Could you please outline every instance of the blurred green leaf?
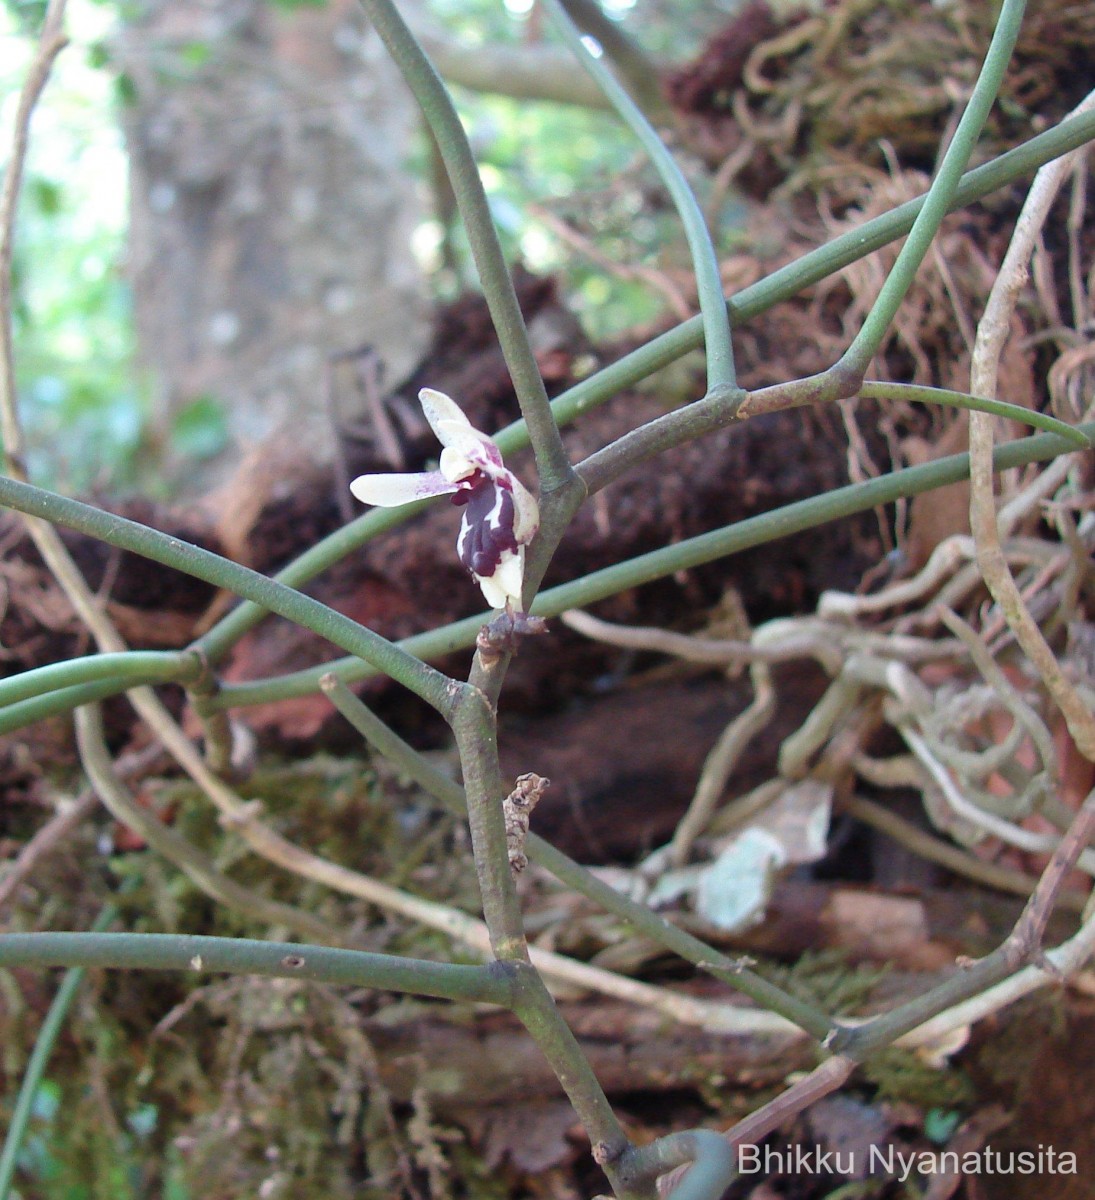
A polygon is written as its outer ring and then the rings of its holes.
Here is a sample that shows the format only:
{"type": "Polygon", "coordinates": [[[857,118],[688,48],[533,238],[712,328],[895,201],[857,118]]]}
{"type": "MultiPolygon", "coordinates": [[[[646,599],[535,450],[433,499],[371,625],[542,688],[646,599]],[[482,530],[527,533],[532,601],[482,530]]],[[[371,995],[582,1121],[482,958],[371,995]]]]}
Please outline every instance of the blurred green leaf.
{"type": "Polygon", "coordinates": [[[118,74],[115,80],[115,93],[117,102],[123,107],[129,107],[135,104],[137,96],[136,86],[131,76],[123,72],[118,74]]]}
{"type": "Polygon", "coordinates": [[[191,41],[182,46],[179,51],[182,62],[192,68],[197,68],[205,65],[211,59],[212,49],[210,43],[203,41],[191,41]]]}
{"type": "Polygon", "coordinates": [[[87,65],[94,70],[102,70],[110,65],[110,53],[107,44],[102,41],[97,41],[87,47],[87,65]]]}
{"type": "Polygon", "coordinates": [[[172,423],[170,431],[170,443],[173,450],[182,456],[199,460],[206,460],[217,455],[229,445],[230,437],[227,420],[223,404],[211,396],[202,396],[191,402],[179,411],[172,423]]]}
{"type": "Polygon", "coordinates": [[[60,185],[52,180],[34,176],[28,183],[27,190],[27,201],[38,209],[43,216],[55,216],[61,211],[64,200],[64,194],[60,185]]]}
{"type": "Polygon", "coordinates": [[[43,22],[47,5],[46,0],[4,0],[3,7],[10,15],[24,33],[33,35],[37,33],[43,22]]]}
{"type": "Polygon", "coordinates": [[[924,1133],[929,1140],[938,1145],[943,1145],[948,1141],[957,1128],[961,1120],[961,1115],[958,1111],[950,1109],[932,1108],[926,1114],[924,1120],[924,1133]]]}

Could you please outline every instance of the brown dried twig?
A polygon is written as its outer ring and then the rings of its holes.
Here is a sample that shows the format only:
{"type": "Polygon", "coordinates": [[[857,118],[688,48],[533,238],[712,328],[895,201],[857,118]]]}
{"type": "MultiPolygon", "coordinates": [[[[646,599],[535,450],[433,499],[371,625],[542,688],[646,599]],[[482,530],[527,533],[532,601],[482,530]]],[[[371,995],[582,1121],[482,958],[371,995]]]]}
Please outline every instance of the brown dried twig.
{"type": "MultiPolygon", "coordinates": [[[[854,1060],[840,1055],[834,1055],[776,1097],[725,1132],[724,1137],[734,1148],[757,1144],[791,1118],[842,1086],[859,1065],[854,1060]]],[[[658,1182],[659,1196],[669,1197],[689,1169],[686,1164],[660,1178],[658,1182]]]]}
{"type": "Polygon", "coordinates": [[[627,281],[638,281],[646,284],[661,296],[677,320],[686,320],[692,316],[696,307],[694,297],[691,301],[665,273],[646,266],[620,263],[599,249],[592,241],[545,206],[530,202],[526,207],[528,213],[542,223],[573,249],[607,272],[627,281]]]}
{"type": "Polygon", "coordinates": [[[87,789],[74,801],[58,809],[54,816],[32,836],[9,866],[0,883],[0,909],[9,902],[19,888],[36,869],[40,861],[56,850],[98,806],[98,798],[93,790],[87,789]]]}
{"type": "Polygon", "coordinates": [[[29,141],[31,119],[50,75],[54,61],[68,43],[63,26],[66,0],[49,0],[37,50],[23,86],[15,118],[12,142],[0,195],[0,428],[8,470],[16,478],[26,479],[23,461],[23,438],[16,410],[16,387],[12,325],[12,268],[15,221],[29,141]]]}
{"type": "Polygon", "coordinates": [[[753,663],[750,674],[754,689],[754,698],[748,707],[730,722],[707,757],[692,799],[674,834],[670,847],[670,860],[673,866],[680,867],[686,863],[695,841],[707,826],[731,775],[751,741],[764,730],[774,715],[776,699],[769,668],[763,663],[753,663]]]}
{"type": "Polygon", "coordinates": [[[1058,844],[1013,931],[1005,943],[1005,948],[1014,957],[1016,965],[1030,960],[1045,968],[1048,962],[1041,950],[1041,943],[1047,923],[1066,878],[1095,834],[1095,791],[1091,791],[1078,811],[1072,823],[1058,844]]]}
{"type": "MultiPolygon", "coordinates": [[[[1062,713],[1076,746],[1087,759],[1095,762],[1095,715],[1069,679],[1031,614],[1008,565],[1001,542],[993,490],[992,454],[994,442],[993,419],[986,414],[970,411],[970,521],[977,552],[977,561],[986,584],[1026,656],[1030,659],[1062,713]]],[[[972,394],[994,397],[1000,357],[1033,248],[1043,227],[1056,194],[1082,152],[1076,152],[1041,167],[1032,186],[979,325],[971,373],[972,394]]],[[[1077,112],[1095,107],[1095,92],[1079,105],[1077,112]]]]}

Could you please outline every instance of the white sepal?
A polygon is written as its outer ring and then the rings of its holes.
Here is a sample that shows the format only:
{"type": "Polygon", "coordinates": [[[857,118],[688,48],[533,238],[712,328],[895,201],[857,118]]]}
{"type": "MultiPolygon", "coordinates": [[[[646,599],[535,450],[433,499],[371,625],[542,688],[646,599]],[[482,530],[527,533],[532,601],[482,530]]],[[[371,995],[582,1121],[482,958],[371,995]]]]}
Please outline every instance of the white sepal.
{"type": "Polygon", "coordinates": [[[448,444],[447,439],[442,435],[440,427],[442,423],[449,422],[470,428],[470,422],[460,407],[447,395],[435,389],[425,387],[419,391],[419,399],[423,412],[435,434],[443,444],[448,444]]]}
{"type": "Polygon", "coordinates": [[[412,474],[375,474],[359,476],[350,482],[350,490],[355,497],[364,503],[382,507],[397,507],[427,497],[453,493],[459,489],[439,472],[412,474]]]}

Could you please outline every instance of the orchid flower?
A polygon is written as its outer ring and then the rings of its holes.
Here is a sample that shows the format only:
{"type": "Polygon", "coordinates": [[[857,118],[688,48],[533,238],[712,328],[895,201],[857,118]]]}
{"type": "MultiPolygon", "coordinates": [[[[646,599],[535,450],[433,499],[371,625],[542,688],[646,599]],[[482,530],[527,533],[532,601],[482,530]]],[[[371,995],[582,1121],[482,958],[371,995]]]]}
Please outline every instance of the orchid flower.
{"type": "Polygon", "coordinates": [[[459,406],[448,395],[425,387],[418,395],[424,414],[442,446],[438,470],[414,474],[361,475],[350,483],[351,492],[362,502],[383,507],[395,507],[430,496],[451,494],[453,503],[464,508],[456,550],[461,561],[478,582],[491,607],[521,609],[525,548],[540,527],[537,501],[505,465],[495,441],[472,426],[459,406]]]}

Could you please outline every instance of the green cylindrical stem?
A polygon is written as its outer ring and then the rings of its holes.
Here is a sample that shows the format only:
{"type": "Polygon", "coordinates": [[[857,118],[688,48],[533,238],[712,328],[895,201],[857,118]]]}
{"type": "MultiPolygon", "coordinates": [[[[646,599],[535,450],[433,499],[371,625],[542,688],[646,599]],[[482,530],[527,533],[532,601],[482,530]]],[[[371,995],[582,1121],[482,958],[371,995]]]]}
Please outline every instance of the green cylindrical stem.
{"type": "MultiPolygon", "coordinates": [[[[791,995],[662,917],[609,885],[536,834],[530,832],[526,847],[529,857],[561,881],[658,943],[802,1028],[821,1042],[834,1030],[834,1023],[818,1008],[791,995]]],[[[333,675],[327,675],[321,686],[338,710],[370,744],[451,811],[466,816],[467,807],[463,788],[433,765],[388,726],[333,675]]]]}
{"type": "Polygon", "coordinates": [[[617,891],[537,835],[529,835],[528,856],[559,879],[657,943],[664,946],[726,984],[795,1024],[819,1041],[824,1041],[835,1028],[834,1022],[819,1008],[790,994],[748,968],[744,963],[731,958],[667,921],[657,913],[617,891]]]}
{"type": "Polygon", "coordinates": [[[586,1057],[568,1026],[558,1012],[551,996],[538,973],[529,964],[515,963],[512,967],[515,979],[514,1010],[548,1061],[593,1142],[594,1156],[603,1167],[615,1187],[620,1178],[616,1166],[630,1147],[630,1143],[586,1057]]]}
{"type": "Polygon", "coordinates": [[[535,358],[467,136],[449,94],[433,66],[391,0],[361,0],[364,7],[422,109],[440,151],[466,229],[483,290],[524,417],[530,426],[541,486],[551,488],[570,476],[570,466],[549,404],[546,390],[535,358]]]}
{"type": "Polygon", "coordinates": [[[105,739],[99,705],[80,707],[76,714],[75,725],[81,761],[100,800],[115,819],[135,832],[156,852],[185,874],[200,891],[230,911],[310,941],[320,941],[337,945],[345,941],[338,931],[310,913],[266,896],[243,885],[221,872],[215,861],[172,826],[163,822],[153,810],[139,804],[115,769],[105,739]]]}
{"type": "Polygon", "coordinates": [[[891,1045],[899,1038],[940,1013],[988,989],[1014,973],[1016,968],[1002,947],[962,970],[952,975],[941,984],[888,1012],[874,1017],[866,1024],[842,1027],[830,1040],[826,1048],[835,1053],[862,1063],[877,1049],[891,1045]]]}
{"type": "Polygon", "coordinates": [[[625,1178],[635,1175],[641,1179],[652,1179],[667,1173],[688,1163],[688,1170],[669,1194],[668,1200],[719,1200],[737,1174],[737,1153],[726,1137],[712,1130],[696,1129],[671,1134],[645,1146],[632,1150],[625,1157],[621,1170],[625,1178]]]}
{"type": "Polygon", "coordinates": [[[70,712],[78,707],[120,694],[130,685],[112,678],[97,682],[82,684],[62,689],[11,704],[0,710],[0,736],[28,726],[38,721],[70,712]]]}
{"type": "Polygon", "coordinates": [[[859,331],[838,365],[862,377],[883,339],[908,291],[945,215],[949,211],[964,170],[998,93],[1017,38],[1026,0],[1004,0],[988,52],[968,103],[908,237],[859,331]]]}
{"type": "Polygon", "coordinates": [[[131,686],[171,682],[185,683],[197,679],[201,672],[201,664],[194,655],[184,652],[161,652],[135,651],[125,653],[92,655],[40,667],[0,680],[0,708],[57,690],[90,682],[109,680],[118,684],[120,691],[131,686]]]}
{"type": "MultiPolygon", "coordinates": [[[[429,507],[429,501],[421,501],[391,509],[373,508],[312,546],[274,576],[276,581],[288,587],[299,588],[379,535],[408,521],[429,507]]],[[[253,601],[244,601],[192,644],[191,649],[204,655],[210,664],[216,665],[228,654],[236,642],[268,615],[268,610],[253,601]]]]}
{"type": "Polygon", "coordinates": [[[732,413],[744,393],[737,389],[730,327],[722,285],[719,262],[701,208],[683,173],[659,135],[607,66],[591,53],[559,0],[542,0],[572,52],[608,98],[617,113],[633,132],[650,158],[677,209],[688,241],[701,312],[707,361],[708,393],[720,397],[732,413]]]}
{"type": "Polygon", "coordinates": [[[882,381],[868,381],[859,388],[860,397],[885,401],[894,400],[961,408],[968,410],[986,412],[1058,436],[1071,443],[1074,449],[1086,450],[1092,448],[1092,441],[1082,431],[1048,414],[1035,411],[1019,405],[975,396],[957,391],[926,386],[882,381]]]}
{"type": "MultiPolygon", "coordinates": [[[[0,1159],[0,1200],[6,1200],[10,1197],[18,1161],[33,1114],[35,1098],[57,1039],[86,972],[82,967],[72,967],[66,973],[43,1022],[27,1065],[12,1112],[0,1159]]],[[[115,919],[116,909],[113,904],[107,904],[93,926],[93,931],[102,931],[115,919]]]]}
{"type": "Polygon", "coordinates": [[[438,963],[395,956],[302,944],[184,935],[120,933],[105,934],[50,932],[0,935],[0,967],[31,966],[72,966],[257,975],[398,991],[437,998],[512,1006],[513,979],[504,967],[438,963]]]}
{"type": "Polygon", "coordinates": [[[510,869],[507,838],[503,813],[503,801],[508,792],[500,774],[494,714],[484,698],[474,692],[463,696],[452,725],[459,749],[476,870],[479,879],[484,919],[488,927],[494,953],[499,959],[527,961],[528,955],[518,897],[510,869]]]}

